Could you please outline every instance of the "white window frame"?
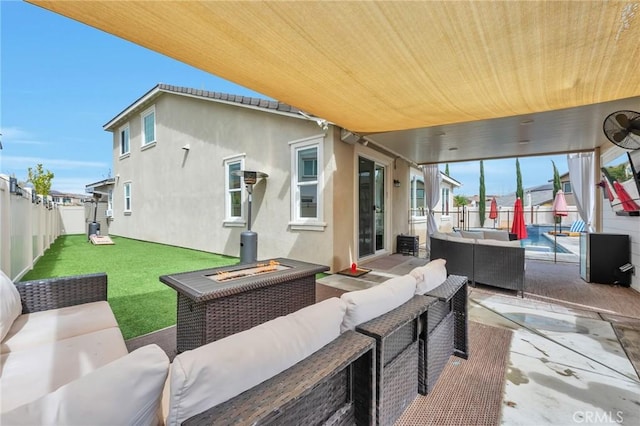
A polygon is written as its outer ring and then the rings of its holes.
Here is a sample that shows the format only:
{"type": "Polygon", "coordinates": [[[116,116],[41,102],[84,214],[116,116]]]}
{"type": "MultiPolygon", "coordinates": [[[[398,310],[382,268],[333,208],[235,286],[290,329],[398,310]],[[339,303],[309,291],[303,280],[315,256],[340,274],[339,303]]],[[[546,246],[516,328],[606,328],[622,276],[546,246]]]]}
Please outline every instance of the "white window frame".
{"type": "Polygon", "coordinates": [[[241,184],[239,189],[231,189],[230,187],[229,170],[231,165],[240,163],[240,170],[245,170],[245,159],[246,155],[244,153],[223,158],[224,174],[225,217],[223,225],[229,227],[243,227],[246,225],[245,210],[244,206],[245,204],[245,191],[243,191],[244,183],[243,177],[241,179],[241,184]],[[231,216],[231,209],[232,209],[230,197],[230,191],[240,191],[241,195],[241,215],[238,217],[231,216]]]}
{"type": "Polygon", "coordinates": [[[427,206],[426,208],[424,193],[423,196],[423,204],[422,206],[424,214],[421,215],[414,211],[414,205],[416,210],[420,207],[417,202],[417,182],[419,181],[423,183],[423,192],[424,190],[424,178],[416,174],[411,174],[410,197],[410,202],[411,216],[414,220],[417,219],[425,219],[427,215],[427,206]]]}
{"type": "Polygon", "coordinates": [[[123,183],[123,209],[124,213],[131,213],[132,211],[132,188],[131,181],[128,181],[123,183]],[[127,188],[129,188],[128,192],[130,193],[127,196],[127,188]]]}
{"type": "Polygon", "coordinates": [[[140,113],[141,121],[141,148],[145,149],[144,148],[152,146],[156,143],[157,137],[157,119],[155,105],[140,113]],[[145,122],[145,118],[152,114],[153,114],[153,140],[146,142],[145,122]]]}
{"type": "Polygon", "coordinates": [[[130,127],[128,123],[127,124],[119,128],[118,137],[120,148],[120,157],[127,156],[130,154],[130,127]],[[125,152],[124,147],[123,132],[126,132],[127,138],[126,144],[127,148],[125,152]]]}
{"type": "Polygon", "coordinates": [[[290,218],[289,226],[291,230],[324,231],[327,225],[323,220],[323,214],[324,202],[323,198],[325,185],[324,176],[323,148],[325,134],[311,137],[289,142],[291,155],[291,195],[290,218]],[[311,148],[317,148],[317,177],[315,181],[301,182],[298,181],[298,151],[311,148]],[[300,201],[301,203],[300,186],[316,184],[317,195],[316,217],[312,218],[304,217],[300,217],[300,201]]]}

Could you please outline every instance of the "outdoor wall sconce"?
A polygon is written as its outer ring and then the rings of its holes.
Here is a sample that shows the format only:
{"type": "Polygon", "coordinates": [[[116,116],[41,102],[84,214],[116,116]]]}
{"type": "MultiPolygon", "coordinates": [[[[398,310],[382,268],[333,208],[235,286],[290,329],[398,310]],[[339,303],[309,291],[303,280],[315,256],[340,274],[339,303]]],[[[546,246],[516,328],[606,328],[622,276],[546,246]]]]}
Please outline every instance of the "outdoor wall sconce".
{"type": "Polygon", "coordinates": [[[17,192],[17,179],[14,177],[10,177],[9,179],[10,189],[10,193],[12,194],[16,194],[17,192]]]}
{"type": "Polygon", "coordinates": [[[34,187],[31,192],[31,199],[32,203],[36,204],[36,197],[37,199],[35,189],[34,187]]]}
{"type": "Polygon", "coordinates": [[[401,185],[400,181],[396,179],[393,180],[394,187],[400,187],[401,185]]]}
{"type": "Polygon", "coordinates": [[[16,185],[16,190],[15,194],[19,196],[22,196],[23,195],[23,191],[21,187],[18,185],[16,185]]]}

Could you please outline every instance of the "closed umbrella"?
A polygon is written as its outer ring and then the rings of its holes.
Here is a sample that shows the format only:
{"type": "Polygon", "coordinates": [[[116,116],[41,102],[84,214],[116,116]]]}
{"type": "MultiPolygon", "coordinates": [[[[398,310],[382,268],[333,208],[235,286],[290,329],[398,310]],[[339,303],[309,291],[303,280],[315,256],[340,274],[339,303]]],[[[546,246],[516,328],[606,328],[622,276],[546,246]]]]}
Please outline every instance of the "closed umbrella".
{"type": "Polygon", "coordinates": [[[524,213],[521,199],[518,197],[516,200],[514,208],[514,218],[511,230],[511,232],[517,235],[517,239],[527,239],[527,234],[526,227],[524,219],[524,213]]]}
{"type": "Polygon", "coordinates": [[[640,206],[634,201],[624,188],[623,185],[616,181],[614,181],[613,184],[616,194],[622,205],[624,211],[635,211],[640,210],[640,206]]]}
{"type": "Polygon", "coordinates": [[[560,219],[559,223],[560,227],[560,234],[561,232],[561,225],[562,217],[568,215],[566,199],[562,190],[559,190],[556,194],[553,204],[552,210],[554,217],[559,217],[560,219]]]}
{"type": "Polygon", "coordinates": [[[494,220],[494,226],[492,227],[496,228],[495,227],[496,218],[498,217],[497,204],[495,197],[493,197],[491,201],[490,209],[489,218],[494,220]]]}

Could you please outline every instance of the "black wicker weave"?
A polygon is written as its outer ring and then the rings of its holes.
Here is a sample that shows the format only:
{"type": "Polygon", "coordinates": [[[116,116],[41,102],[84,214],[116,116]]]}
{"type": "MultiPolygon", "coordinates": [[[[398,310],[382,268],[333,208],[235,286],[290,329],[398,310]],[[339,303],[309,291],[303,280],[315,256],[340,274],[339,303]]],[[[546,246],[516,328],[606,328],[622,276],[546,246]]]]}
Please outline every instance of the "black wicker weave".
{"type": "Polygon", "coordinates": [[[315,303],[315,274],[329,269],[328,267],[287,259],[275,259],[282,265],[289,266],[291,269],[249,277],[245,277],[224,283],[216,283],[208,277],[221,272],[235,271],[240,269],[254,266],[255,264],[237,265],[169,275],[159,277],[160,281],[175,289],[178,293],[177,302],[177,352],[182,352],[248,329],[280,316],[288,314],[315,303]]]}
{"type": "Polygon", "coordinates": [[[352,331],[347,331],[335,340],[307,358],[281,373],[230,400],[216,406],[187,420],[182,424],[189,425],[375,425],[374,389],[375,367],[375,340],[352,331]]]}
{"type": "Polygon", "coordinates": [[[524,294],[525,275],[525,249],[522,247],[507,247],[476,244],[474,251],[474,284],[478,283],[509,290],[514,290],[518,293],[524,294]]]}
{"type": "Polygon", "coordinates": [[[376,366],[375,370],[377,425],[392,425],[418,394],[418,338],[421,326],[419,318],[438,299],[426,296],[416,296],[401,306],[387,313],[356,327],[356,331],[372,337],[376,339],[376,366]]]}
{"type": "Polygon", "coordinates": [[[419,392],[424,395],[431,391],[451,355],[466,359],[468,354],[467,278],[463,276],[449,275],[445,281],[426,295],[434,297],[439,300],[430,306],[428,311],[421,316],[422,326],[422,332],[420,338],[419,380],[419,392]]]}
{"type": "Polygon", "coordinates": [[[474,242],[467,243],[445,240],[438,238],[431,237],[431,245],[430,260],[441,258],[446,259],[446,267],[449,274],[464,276],[472,283],[474,279],[474,242]]]}
{"type": "Polygon", "coordinates": [[[15,283],[21,297],[23,308],[22,314],[61,308],[86,303],[107,300],[107,275],[103,273],[92,274],[26,281],[15,283]]]}

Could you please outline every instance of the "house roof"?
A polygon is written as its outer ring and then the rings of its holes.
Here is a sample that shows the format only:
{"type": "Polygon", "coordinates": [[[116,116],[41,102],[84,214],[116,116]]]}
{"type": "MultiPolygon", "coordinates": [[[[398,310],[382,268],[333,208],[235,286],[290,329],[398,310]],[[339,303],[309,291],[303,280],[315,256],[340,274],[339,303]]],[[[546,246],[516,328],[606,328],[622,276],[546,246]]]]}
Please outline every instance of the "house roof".
{"type": "Polygon", "coordinates": [[[127,117],[131,114],[143,109],[159,96],[164,93],[168,93],[196,98],[249,108],[257,109],[269,112],[284,114],[303,119],[311,119],[318,122],[323,120],[311,116],[296,108],[279,101],[224,93],[171,85],[159,83],[150,90],[128,106],[103,126],[104,130],[111,130],[122,122],[127,117]]]}

